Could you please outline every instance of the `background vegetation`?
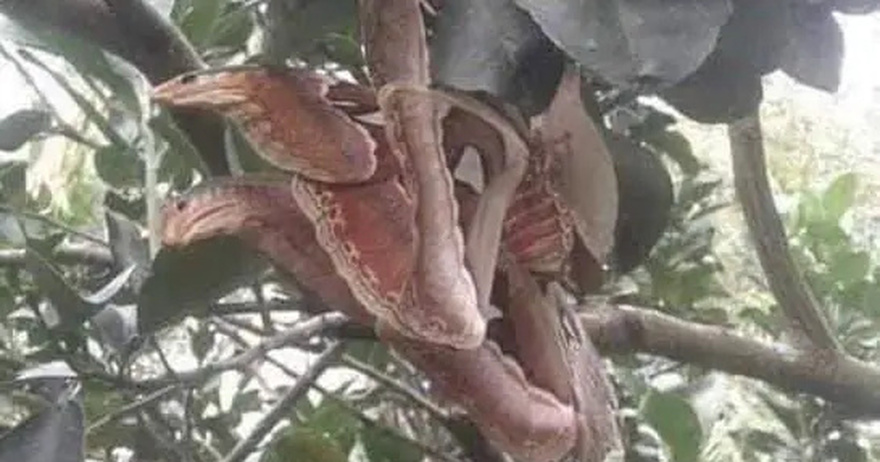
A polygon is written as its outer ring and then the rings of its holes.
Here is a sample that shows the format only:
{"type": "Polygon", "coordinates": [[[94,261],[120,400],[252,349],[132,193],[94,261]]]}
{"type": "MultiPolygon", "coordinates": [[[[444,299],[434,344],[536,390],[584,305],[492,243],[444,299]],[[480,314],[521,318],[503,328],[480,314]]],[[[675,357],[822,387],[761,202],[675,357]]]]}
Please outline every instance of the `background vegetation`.
{"type": "MultiPolygon", "coordinates": [[[[6,91],[28,95],[0,121],[0,351],[1,460],[193,460],[359,460],[380,461],[458,460],[475,437],[474,431],[426,396],[422,377],[379,345],[344,323],[308,324],[316,319],[296,295],[282,294],[263,261],[230,241],[183,256],[161,251],[148,235],[161,200],[215,172],[253,169],[258,160],[237,129],[218,120],[187,120],[154,107],[147,101],[149,84],[191,68],[198,59],[217,66],[253,59],[288,62],[357,77],[362,63],[355,32],[354,1],[282,1],[192,0],[156,1],[152,12],[139,2],[107,1],[116,9],[116,25],[84,31],[75,14],[108,7],[98,0],[66,2],[62,12],[32,11],[22,2],[0,0],[0,11],[16,21],[4,24],[0,69],[20,84],[6,91]],[[174,25],[196,52],[156,45],[154,36],[175,37],[174,25]],[[343,339],[344,351],[335,357],[320,353],[329,339],[343,339]],[[143,33],[143,48],[108,40],[121,30],[132,43],[143,33]],[[247,284],[215,286],[220,281],[245,274],[247,284]],[[132,17],[152,25],[127,28],[132,17]],[[159,325],[171,326],[148,336],[159,325]]],[[[624,310],[598,309],[589,329],[606,357],[620,397],[629,461],[880,461],[880,429],[875,420],[880,403],[837,402],[823,386],[838,379],[835,371],[811,370],[804,378],[773,370],[788,358],[800,362],[788,323],[752,249],[734,192],[723,126],[706,127],[676,114],[671,125],[636,116],[627,134],[666,165],[676,191],[668,229],[644,265],[610,282],[598,301],[624,310]],[[606,324],[622,314],[645,323],[647,336],[641,341],[609,338],[606,324]],[[781,363],[732,358],[715,334],[743,339],[742,345],[781,363]],[[656,329],[705,349],[650,342],[656,329]]],[[[858,121],[824,109],[828,97],[803,92],[795,82],[776,74],[765,80],[764,121],[769,164],[792,253],[843,351],[864,366],[863,385],[880,387],[874,367],[880,360],[880,271],[877,258],[878,182],[875,105],[858,121]]],[[[655,98],[631,107],[675,111],[655,98]]]]}

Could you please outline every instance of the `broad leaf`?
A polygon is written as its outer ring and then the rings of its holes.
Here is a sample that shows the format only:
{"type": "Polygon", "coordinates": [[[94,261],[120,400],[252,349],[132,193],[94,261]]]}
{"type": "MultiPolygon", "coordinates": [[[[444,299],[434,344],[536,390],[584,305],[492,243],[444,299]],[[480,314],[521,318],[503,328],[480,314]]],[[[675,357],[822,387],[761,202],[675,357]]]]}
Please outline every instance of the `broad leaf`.
{"type": "Polygon", "coordinates": [[[847,173],[837,177],[825,191],[822,197],[822,206],[825,218],[836,223],[854,204],[858,187],[858,176],[854,173],[847,173]]]}
{"type": "Polygon", "coordinates": [[[689,402],[676,394],[668,393],[650,392],[641,405],[641,413],[660,435],[671,453],[673,462],[697,462],[702,438],[702,430],[697,416],[689,402]]]}
{"type": "Polygon", "coordinates": [[[616,271],[625,273],[642,263],[662,235],[666,228],[674,198],[672,182],[668,172],[659,157],[624,137],[611,133],[607,133],[604,137],[614,163],[614,169],[617,180],[618,204],[617,220],[615,225],[613,257],[616,271]]]}
{"type": "Polygon", "coordinates": [[[440,84],[467,91],[483,91],[517,105],[528,115],[534,115],[543,111],[549,103],[562,72],[564,56],[542,32],[526,13],[516,7],[512,0],[485,0],[477,2],[456,1],[446,2],[439,15],[431,42],[431,60],[433,79],[440,84]]]}
{"type": "Polygon", "coordinates": [[[362,442],[366,453],[369,458],[370,462],[417,462],[423,460],[423,454],[421,450],[414,445],[404,440],[392,436],[376,427],[370,426],[366,426],[362,433],[362,442]]]}
{"type": "Polygon", "coordinates": [[[825,4],[803,4],[791,8],[792,17],[789,32],[789,42],[782,56],[781,68],[788,74],[804,84],[830,92],[836,91],[840,84],[843,55],[843,34],[839,25],[832,15],[830,9],[825,4]]]}
{"type": "Polygon", "coordinates": [[[715,45],[720,27],[727,21],[731,13],[730,0],[680,0],[661,2],[642,0],[515,0],[518,5],[530,13],[548,36],[573,58],[609,82],[622,85],[643,81],[675,83],[696,70],[715,45]]]}
{"type": "Polygon", "coordinates": [[[135,268],[130,281],[136,293],[145,279],[150,263],[150,255],[147,240],[143,237],[138,224],[121,214],[107,209],[105,217],[111,249],[117,269],[121,269],[131,267],[135,268]]]}
{"type": "Polygon", "coordinates": [[[309,428],[326,435],[333,439],[342,451],[348,455],[357,441],[357,437],[362,428],[361,421],[351,412],[334,399],[323,399],[319,406],[307,415],[305,425],[309,428]]]}
{"type": "Polygon", "coordinates": [[[721,30],[716,48],[706,59],[697,71],[675,86],[662,92],[661,96],[687,116],[704,123],[720,123],[734,120],[756,109],[762,98],[761,76],[778,68],[782,59],[783,52],[788,43],[789,17],[789,4],[784,2],[766,2],[762,0],[735,0],[733,14],[721,30]]]}
{"type": "Polygon", "coordinates": [[[84,443],[84,415],[82,406],[78,401],[70,400],[57,405],[48,407],[40,413],[14,428],[0,438],[0,460],[7,461],[62,462],[81,462],[85,460],[84,443]]]}
{"type": "Polygon", "coordinates": [[[104,345],[117,352],[125,351],[138,334],[137,327],[137,317],[133,305],[123,306],[109,305],[91,317],[90,323],[97,331],[99,337],[104,345]]]}
{"type": "Polygon", "coordinates": [[[26,204],[27,198],[26,180],[28,165],[28,161],[13,161],[3,163],[0,167],[0,203],[10,206],[21,208],[26,204]]]}
{"type": "Polygon", "coordinates": [[[831,277],[839,284],[851,284],[860,281],[866,277],[871,265],[871,259],[869,253],[862,251],[861,252],[848,250],[835,255],[829,266],[829,272],[831,277]]]}
{"type": "Polygon", "coordinates": [[[272,63],[283,63],[289,58],[300,59],[314,65],[323,64],[327,61],[335,61],[347,67],[361,67],[364,59],[359,51],[355,56],[340,57],[335,56],[330,46],[335,41],[334,37],[350,37],[356,40],[357,21],[356,0],[324,0],[320,1],[302,0],[270,0],[267,6],[267,39],[264,43],[264,52],[272,63]]]}
{"type": "Polygon", "coordinates": [[[181,22],[180,27],[186,36],[190,41],[198,46],[202,46],[206,44],[221,14],[225,0],[199,0],[190,3],[190,8],[181,22]]]}
{"type": "Polygon", "coordinates": [[[194,311],[206,309],[210,303],[236,289],[255,282],[267,267],[267,261],[236,237],[221,236],[195,242],[182,248],[168,247],[161,249],[154,260],[149,274],[141,289],[138,299],[138,326],[142,333],[151,332],[194,311]]]}
{"type": "Polygon", "coordinates": [[[37,109],[22,109],[11,114],[0,120],[0,150],[7,151],[15,151],[38,134],[44,132],[50,128],[52,123],[52,119],[51,114],[46,111],[37,109]]]}
{"type": "Polygon", "coordinates": [[[828,0],[826,3],[830,4],[833,9],[840,12],[848,14],[866,14],[880,9],[880,1],[876,0],[828,0]]]}
{"type": "Polygon", "coordinates": [[[142,187],[144,176],[144,167],[143,163],[134,150],[124,146],[108,145],[95,152],[94,159],[94,165],[99,177],[109,186],[119,190],[142,187]]]}
{"type": "MultiPolygon", "coordinates": [[[[292,456],[304,462],[346,462],[348,458],[331,438],[320,432],[306,428],[294,427],[281,431],[259,461],[264,462],[287,462],[292,456]]],[[[371,462],[379,460],[370,458],[371,462]]]]}

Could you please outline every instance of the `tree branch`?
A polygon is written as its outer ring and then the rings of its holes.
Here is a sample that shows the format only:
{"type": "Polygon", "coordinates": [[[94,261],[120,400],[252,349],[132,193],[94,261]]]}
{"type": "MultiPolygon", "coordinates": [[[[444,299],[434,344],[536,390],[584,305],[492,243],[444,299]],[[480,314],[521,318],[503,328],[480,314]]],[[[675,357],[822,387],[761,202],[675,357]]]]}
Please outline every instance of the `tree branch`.
{"type": "Polygon", "coordinates": [[[141,385],[154,384],[162,384],[179,382],[190,383],[200,382],[224,371],[243,368],[264,356],[269,351],[287,346],[291,346],[307,340],[313,336],[349,322],[344,315],[337,313],[327,313],[309,319],[298,324],[292,328],[264,340],[244,352],[230,358],[212,363],[191,371],[177,372],[173,377],[169,375],[159,378],[140,381],[141,385]]]}
{"type": "Polygon", "coordinates": [[[761,127],[759,116],[756,112],[728,125],[728,133],[733,163],[736,193],[741,203],[752,239],[755,243],[758,256],[772,292],[782,310],[798,331],[812,342],[812,346],[831,351],[840,351],[840,346],[831,331],[810,289],[791,257],[784,229],[774,204],[767,175],[761,127]]]}
{"type": "Polygon", "coordinates": [[[245,459],[252,451],[285,415],[289,414],[294,404],[308,391],[311,386],[339,355],[342,351],[343,343],[336,343],[321,354],[312,366],[298,379],[296,383],[270,410],[257,424],[249,436],[238,442],[231,452],[224,458],[222,462],[239,462],[245,459]]]}
{"type": "Polygon", "coordinates": [[[823,363],[817,364],[816,352],[796,350],[787,345],[765,342],[745,337],[728,329],[684,321],[649,309],[624,306],[590,307],[581,314],[581,318],[591,338],[603,353],[629,354],[639,352],[669,358],[677,361],[758,379],[792,392],[806,392],[849,408],[854,415],[867,416],[880,416],[880,368],[844,355],[825,355],[823,363]]]}
{"type": "MultiPolygon", "coordinates": [[[[80,264],[102,266],[108,266],[113,265],[114,261],[111,252],[105,248],[87,244],[65,244],[57,247],[53,252],[51,256],[52,260],[65,264],[80,264]]],[[[0,249],[0,267],[18,267],[25,265],[25,249],[0,249]]]]}
{"type": "MultiPolygon", "coordinates": [[[[204,68],[204,64],[196,52],[178,30],[143,0],[1,0],[0,12],[25,27],[51,31],[85,40],[118,55],[130,62],[144,74],[151,83],[156,84],[181,73],[204,68]]],[[[181,129],[188,134],[193,144],[198,150],[210,173],[217,175],[229,174],[229,170],[224,153],[224,123],[219,116],[203,113],[172,111],[181,129]]]]}

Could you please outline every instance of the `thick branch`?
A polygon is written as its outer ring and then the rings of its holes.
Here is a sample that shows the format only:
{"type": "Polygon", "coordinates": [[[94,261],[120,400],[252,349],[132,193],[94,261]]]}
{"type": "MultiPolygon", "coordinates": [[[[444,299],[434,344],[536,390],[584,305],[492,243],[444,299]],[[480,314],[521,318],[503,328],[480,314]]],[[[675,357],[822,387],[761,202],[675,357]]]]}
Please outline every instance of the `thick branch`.
{"type": "MultiPolygon", "coordinates": [[[[116,54],[132,63],[154,84],[168,79],[180,73],[200,69],[205,66],[196,52],[177,29],[144,0],[7,0],[0,0],[0,12],[27,28],[45,29],[85,40],[116,54]]],[[[193,144],[197,148],[210,172],[217,175],[227,174],[229,170],[224,154],[223,121],[216,115],[179,112],[174,113],[176,121],[189,136],[193,144]]]]}
{"type": "Polygon", "coordinates": [[[836,352],[840,348],[829,327],[809,287],[796,266],[790,254],[783,226],[775,207],[767,175],[759,114],[755,113],[728,125],[728,133],[733,161],[736,192],[743,208],[744,214],[762,266],[773,294],[787,317],[816,347],[836,352]]]}
{"type": "Polygon", "coordinates": [[[688,322],[648,309],[621,306],[615,307],[590,308],[581,316],[585,327],[598,348],[605,353],[626,354],[640,352],[664,357],[686,363],[759,379],[792,392],[805,392],[847,407],[856,415],[871,416],[880,415],[880,368],[843,355],[825,356],[826,362],[818,364],[814,352],[796,350],[786,345],[770,343],[744,337],[728,329],[688,322]]]}
{"type": "MultiPolygon", "coordinates": [[[[114,262],[113,257],[111,253],[108,249],[89,244],[66,244],[60,246],[53,251],[52,256],[52,260],[65,264],[77,264],[103,266],[111,266],[114,262]]],[[[0,267],[18,267],[25,265],[25,249],[2,249],[0,252],[0,267]]]]}

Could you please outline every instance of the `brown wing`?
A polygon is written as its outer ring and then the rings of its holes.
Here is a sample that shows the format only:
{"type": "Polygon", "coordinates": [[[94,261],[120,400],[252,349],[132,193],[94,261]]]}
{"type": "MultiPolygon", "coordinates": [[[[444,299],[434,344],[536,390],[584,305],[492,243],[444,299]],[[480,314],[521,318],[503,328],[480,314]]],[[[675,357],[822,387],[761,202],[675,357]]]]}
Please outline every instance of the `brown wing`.
{"type": "MultiPolygon", "coordinates": [[[[353,183],[363,181],[372,176],[376,168],[375,143],[366,130],[350,118],[342,109],[344,101],[331,102],[327,97],[329,82],[318,74],[299,70],[274,70],[254,68],[184,74],[155,87],[153,99],[168,106],[197,108],[215,110],[239,122],[267,160],[282,169],[300,174],[315,180],[331,183],[353,183]]],[[[340,98],[353,93],[360,99],[351,103],[361,108],[370,101],[360,101],[368,96],[362,93],[340,91],[340,98]]]]}
{"type": "Polygon", "coordinates": [[[354,298],[345,281],[337,273],[328,255],[317,245],[314,231],[310,222],[291,197],[288,178],[240,178],[214,180],[166,204],[163,213],[163,226],[162,239],[164,245],[182,247],[202,239],[220,235],[237,235],[269,257],[278,268],[290,274],[302,286],[313,292],[332,309],[339,310],[360,321],[371,324],[373,319],[354,298]]]}

